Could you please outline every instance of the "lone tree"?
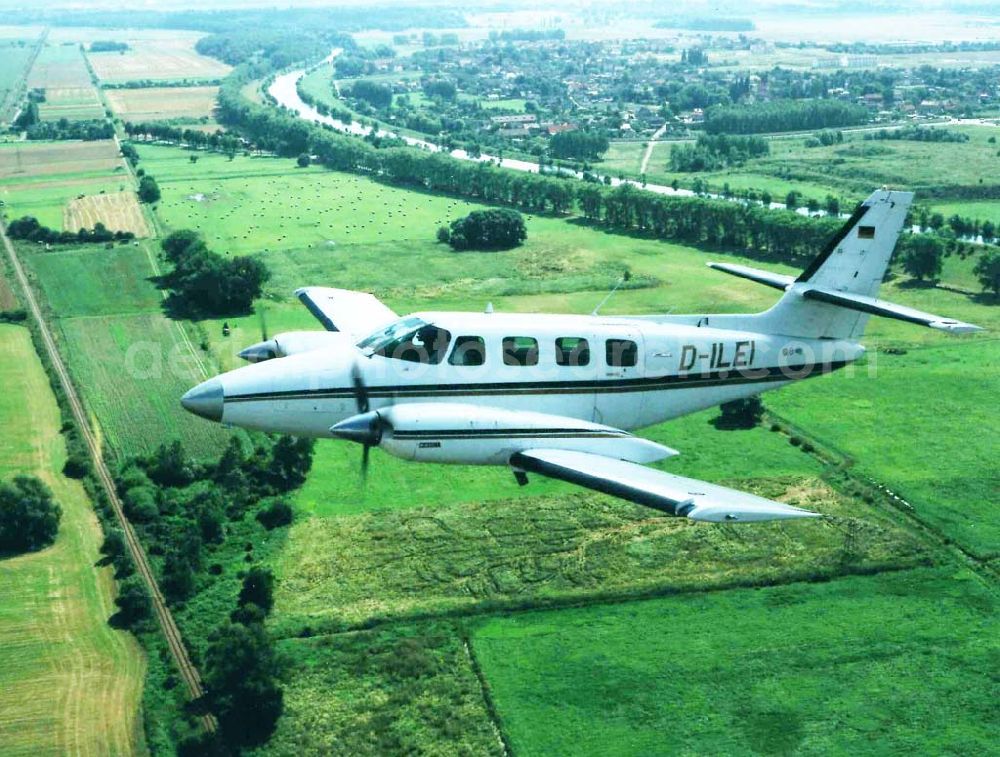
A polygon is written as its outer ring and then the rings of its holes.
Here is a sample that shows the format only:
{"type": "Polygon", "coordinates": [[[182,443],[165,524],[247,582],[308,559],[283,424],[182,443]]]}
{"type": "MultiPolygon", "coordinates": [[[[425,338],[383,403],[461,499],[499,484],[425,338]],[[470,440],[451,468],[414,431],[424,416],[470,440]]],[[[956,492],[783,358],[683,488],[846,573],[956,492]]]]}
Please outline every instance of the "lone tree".
{"type": "Polygon", "coordinates": [[[36,551],[52,544],[56,537],[61,516],[61,507],[52,500],[52,493],[45,484],[35,477],[22,475],[0,485],[0,553],[15,553],[36,551]]]}
{"type": "Polygon", "coordinates": [[[942,270],[944,249],[942,242],[935,237],[926,235],[915,235],[910,237],[903,253],[902,262],[904,271],[913,277],[921,281],[925,279],[936,280],[940,275],[942,270]]]}
{"type": "Polygon", "coordinates": [[[995,295],[1000,295],[1000,250],[994,249],[983,253],[974,267],[973,271],[980,283],[984,291],[992,292],[995,295]]]}
{"type": "Polygon", "coordinates": [[[501,250],[510,249],[521,244],[527,237],[526,226],[520,213],[514,210],[505,208],[472,212],[464,218],[452,222],[449,243],[454,250],[501,250]]]}
{"type": "Polygon", "coordinates": [[[153,177],[148,175],[143,175],[139,181],[138,196],[143,203],[151,204],[159,201],[161,197],[161,193],[157,183],[153,177]]]}

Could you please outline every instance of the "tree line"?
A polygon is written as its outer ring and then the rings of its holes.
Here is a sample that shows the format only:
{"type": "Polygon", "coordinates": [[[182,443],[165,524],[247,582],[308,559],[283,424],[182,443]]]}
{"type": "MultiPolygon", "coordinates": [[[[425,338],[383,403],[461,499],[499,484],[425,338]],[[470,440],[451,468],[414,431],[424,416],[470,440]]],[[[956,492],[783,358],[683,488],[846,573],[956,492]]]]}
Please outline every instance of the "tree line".
{"type": "Polygon", "coordinates": [[[97,221],[93,229],[82,228],[75,232],[52,229],[43,225],[34,216],[24,216],[10,222],[7,228],[7,233],[11,238],[52,245],[105,243],[117,241],[122,242],[133,240],[135,236],[133,232],[127,231],[112,231],[107,229],[103,223],[97,221]]]}

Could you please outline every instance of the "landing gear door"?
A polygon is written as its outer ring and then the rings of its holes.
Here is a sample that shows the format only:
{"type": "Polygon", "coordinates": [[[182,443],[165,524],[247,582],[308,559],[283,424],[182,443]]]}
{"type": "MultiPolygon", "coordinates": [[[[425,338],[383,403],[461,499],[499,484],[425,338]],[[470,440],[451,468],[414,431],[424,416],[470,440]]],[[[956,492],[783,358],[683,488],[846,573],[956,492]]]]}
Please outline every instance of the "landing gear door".
{"type": "Polygon", "coordinates": [[[642,422],[645,394],[635,391],[635,382],[644,375],[644,348],[642,336],[638,331],[626,330],[616,327],[613,331],[609,329],[599,338],[595,349],[599,383],[595,398],[594,421],[622,428],[633,428],[642,422]]]}

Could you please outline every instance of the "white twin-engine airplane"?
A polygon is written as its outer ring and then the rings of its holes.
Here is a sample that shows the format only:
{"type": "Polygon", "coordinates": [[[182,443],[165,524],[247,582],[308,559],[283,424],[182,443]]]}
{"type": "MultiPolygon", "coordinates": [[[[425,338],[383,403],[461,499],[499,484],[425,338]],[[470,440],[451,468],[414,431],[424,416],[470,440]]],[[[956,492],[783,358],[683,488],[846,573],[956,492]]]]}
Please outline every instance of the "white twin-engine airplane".
{"type": "Polygon", "coordinates": [[[735,265],[710,262],[710,267],[781,290],[784,295],[770,310],[757,314],[621,316],[424,312],[400,318],[370,294],[311,286],[296,293],[327,331],[284,333],[239,353],[252,364],[208,380],[186,393],[181,401],[186,410],[210,420],[258,430],[303,436],[347,439],[364,445],[364,466],[371,446],[413,461],[509,466],[522,486],[530,473],[563,480],[676,515],[702,521],[756,521],[816,516],[800,508],[643,466],[677,454],[675,450],[636,436],[629,431],[836,370],[860,358],[865,350],[858,341],[871,314],[956,333],[978,330],[975,326],[875,299],[914,195],[881,189],[870,196],[798,278],[735,265]]]}

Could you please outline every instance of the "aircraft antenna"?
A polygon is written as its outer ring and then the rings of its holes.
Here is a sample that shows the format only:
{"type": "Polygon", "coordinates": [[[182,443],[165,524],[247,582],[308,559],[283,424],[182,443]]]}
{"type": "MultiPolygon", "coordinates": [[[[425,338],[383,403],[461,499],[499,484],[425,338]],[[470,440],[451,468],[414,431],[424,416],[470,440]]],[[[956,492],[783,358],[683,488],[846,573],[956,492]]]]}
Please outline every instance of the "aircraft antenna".
{"type": "Polygon", "coordinates": [[[598,316],[599,311],[623,284],[630,280],[631,276],[630,271],[626,270],[622,276],[612,289],[601,301],[594,309],[591,313],[592,316],[598,316]]]}

